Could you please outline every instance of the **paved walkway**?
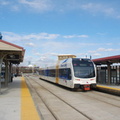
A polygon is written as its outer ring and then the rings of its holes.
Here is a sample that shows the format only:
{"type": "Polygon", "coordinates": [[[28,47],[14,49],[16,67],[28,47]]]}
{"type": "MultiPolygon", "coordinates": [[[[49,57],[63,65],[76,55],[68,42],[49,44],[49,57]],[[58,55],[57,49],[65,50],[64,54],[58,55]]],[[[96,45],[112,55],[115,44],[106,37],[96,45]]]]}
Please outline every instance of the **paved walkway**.
{"type": "Polygon", "coordinates": [[[3,94],[0,94],[0,120],[40,120],[39,116],[34,105],[32,98],[25,82],[23,77],[15,77],[12,83],[9,83],[8,87],[6,88],[2,87],[1,92],[3,94]]]}

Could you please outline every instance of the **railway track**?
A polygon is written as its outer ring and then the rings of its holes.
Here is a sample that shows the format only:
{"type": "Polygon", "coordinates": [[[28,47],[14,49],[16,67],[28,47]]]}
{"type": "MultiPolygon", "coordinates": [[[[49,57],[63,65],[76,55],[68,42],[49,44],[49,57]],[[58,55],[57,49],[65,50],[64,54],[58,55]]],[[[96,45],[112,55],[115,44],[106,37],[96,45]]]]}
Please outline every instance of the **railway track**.
{"type": "MultiPolygon", "coordinates": [[[[50,107],[42,96],[37,89],[35,89],[33,85],[33,81],[35,85],[36,83],[36,87],[38,84],[39,86],[40,87],[46,91],[47,91],[51,94],[57,99],[58,99],[66,105],[64,106],[68,106],[69,108],[70,110],[70,108],[77,112],[77,114],[79,115],[75,116],[75,119],[77,120],[78,117],[78,120],[81,118],[81,119],[86,120],[92,120],[90,117],[85,114],[74,107],[70,104],[66,102],[66,101],[62,99],[58,96],[52,92],[48,89],[46,88],[38,82],[34,80],[33,79],[33,78],[28,78],[31,79],[32,81],[32,82],[28,80],[28,79],[27,77],[28,84],[33,88],[34,88],[34,89],[36,93],[42,100],[42,101],[51,113],[54,117],[55,119],[56,120],[61,120],[61,118],[60,118],[55,114],[55,110],[54,112],[51,107],[50,107]]],[[[72,120],[73,120],[73,118],[71,119],[72,120]]],[[[64,119],[66,120],[66,118],[64,119]]],[[[63,117],[62,119],[63,120],[63,117]]],[[[70,117],[69,119],[70,120],[70,117]]]]}
{"type": "MultiPolygon", "coordinates": [[[[107,119],[112,120],[113,118],[117,120],[120,116],[118,113],[119,110],[120,112],[120,101],[119,97],[108,95],[102,94],[98,92],[94,91],[86,92],[75,92],[61,88],[52,84],[48,83],[44,81],[39,80],[39,78],[38,77],[28,76],[30,77],[25,77],[25,78],[30,89],[32,89],[32,93],[37,94],[33,96],[39,96],[36,98],[40,100],[37,101],[38,104],[38,101],[42,101],[42,102],[46,108],[49,113],[49,120],[50,120],[51,117],[51,120],[73,120],[102,120],[100,119],[105,120],[107,119]],[[102,116],[100,115],[104,114],[107,116],[102,116]],[[116,113],[111,113],[114,111],[116,111],[116,113]],[[57,87],[57,91],[56,88],[56,86],[57,87]]],[[[38,110],[43,119],[45,119],[45,117],[42,112],[40,107],[39,105],[38,110]]]]}
{"type": "MultiPolygon", "coordinates": [[[[114,107],[120,108],[120,98],[118,99],[116,98],[116,96],[113,96],[105,93],[101,93],[96,91],[92,91],[86,94],[82,94],[83,95],[95,100],[96,99],[97,101],[100,101],[104,103],[114,106],[114,107]]],[[[81,94],[81,93],[80,94],[81,94]]]]}

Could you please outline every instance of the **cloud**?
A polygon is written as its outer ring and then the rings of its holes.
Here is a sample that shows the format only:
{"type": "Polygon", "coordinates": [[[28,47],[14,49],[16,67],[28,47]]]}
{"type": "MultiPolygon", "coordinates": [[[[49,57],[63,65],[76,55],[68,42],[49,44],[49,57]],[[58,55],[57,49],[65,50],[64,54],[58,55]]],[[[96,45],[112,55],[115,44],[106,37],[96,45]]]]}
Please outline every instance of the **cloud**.
{"type": "Polygon", "coordinates": [[[0,5],[4,5],[3,6],[11,4],[10,3],[10,2],[3,0],[5,1],[1,0],[3,1],[0,1],[0,5]]]}
{"type": "Polygon", "coordinates": [[[36,46],[35,45],[34,43],[26,43],[25,45],[32,47],[36,46]]]}
{"type": "Polygon", "coordinates": [[[102,52],[100,51],[104,52],[108,52],[115,51],[118,49],[106,48],[108,49],[104,48],[99,48],[96,50],[102,52]]]}
{"type": "Polygon", "coordinates": [[[66,35],[64,36],[62,37],[64,38],[88,38],[88,35],[66,35]]]}
{"type": "Polygon", "coordinates": [[[14,41],[21,41],[26,40],[24,41],[30,40],[28,41],[33,40],[46,40],[55,39],[60,36],[58,35],[60,34],[54,34],[44,33],[40,33],[36,34],[32,33],[27,35],[22,35],[11,32],[2,32],[3,36],[3,37],[5,40],[14,41]]]}
{"type": "Polygon", "coordinates": [[[42,55],[38,52],[36,52],[35,55],[40,56],[42,55]]]}
{"type": "Polygon", "coordinates": [[[115,52],[119,52],[120,50],[120,49],[106,48],[98,48],[97,50],[89,51],[88,50],[88,54],[89,54],[95,57],[100,56],[98,57],[102,56],[107,55],[110,53],[115,52]],[[107,53],[107,54],[106,55],[106,53],[107,53]]]}
{"type": "Polygon", "coordinates": [[[109,16],[119,18],[120,16],[120,15],[116,9],[112,7],[110,7],[106,4],[98,3],[86,3],[81,5],[80,4],[80,8],[83,10],[90,12],[95,15],[96,13],[96,15],[101,13],[107,16],[109,16]]]}
{"type": "Polygon", "coordinates": [[[11,32],[2,32],[3,36],[3,39],[13,42],[11,41],[15,42],[13,41],[18,41],[22,40],[22,36],[18,34],[11,32]]]}
{"type": "Polygon", "coordinates": [[[41,33],[37,33],[39,34],[35,34],[25,35],[24,34],[23,39],[30,39],[41,40],[46,39],[47,40],[52,39],[56,39],[59,35],[60,34],[55,34],[41,33]]]}
{"type": "Polygon", "coordinates": [[[80,0],[61,0],[56,2],[55,0],[16,0],[12,1],[6,0],[1,0],[0,3],[1,6],[3,6],[3,8],[7,9],[14,11],[28,11],[36,13],[53,12],[58,12],[63,13],[73,11],[77,11],[75,10],[79,11],[79,13],[82,11],[86,11],[92,14],[93,15],[99,15],[101,14],[106,16],[118,18],[119,20],[120,16],[119,11],[117,7],[115,8],[112,4],[111,6],[111,1],[110,3],[102,2],[88,2],[80,0]],[[6,8],[5,7],[6,5],[6,8]]]}
{"type": "MultiPolygon", "coordinates": [[[[10,0],[12,1],[8,0],[0,0],[0,6],[2,9],[3,11],[5,9],[7,12],[10,11],[8,12],[12,11],[13,12],[20,11],[21,7],[20,6],[16,0],[10,0]]],[[[5,13],[6,12],[2,13],[5,14],[5,13]]],[[[3,12],[2,10],[1,12],[3,12]]]]}
{"type": "Polygon", "coordinates": [[[72,44],[67,42],[68,43],[64,42],[60,42],[52,41],[51,42],[47,41],[49,42],[44,42],[42,45],[42,49],[43,47],[44,51],[54,52],[55,51],[61,51],[59,52],[65,51],[70,47],[71,47],[72,44]]]}
{"type": "Polygon", "coordinates": [[[93,44],[91,43],[82,43],[73,41],[69,42],[71,41],[67,42],[69,41],[58,41],[60,42],[56,41],[51,41],[49,42],[48,40],[46,43],[45,41],[42,45],[42,48],[46,49],[50,51],[57,51],[64,52],[66,55],[67,53],[66,52],[71,51],[76,48],[76,49],[80,49],[82,47],[94,45],[94,42],[93,44]],[[74,48],[74,45],[78,45],[76,46],[74,48]]]}
{"type": "Polygon", "coordinates": [[[16,5],[14,5],[11,7],[12,11],[20,11],[20,7],[16,5]]]}
{"type": "Polygon", "coordinates": [[[88,35],[78,35],[78,37],[87,38],[88,38],[88,35]]]}
{"type": "Polygon", "coordinates": [[[42,12],[49,11],[53,10],[53,5],[54,7],[53,2],[50,2],[53,0],[10,0],[12,1],[6,0],[0,0],[0,6],[4,7],[5,9],[5,6],[7,10],[8,9],[11,11],[22,11],[26,12],[24,11],[37,12],[42,12]]]}
{"type": "Polygon", "coordinates": [[[99,53],[95,53],[91,55],[95,57],[97,57],[102,55],[99,53]]]}
{"type": "Polygon", "coordinates": [[[98,12],[104,12],[109,11],[108,8],[103,7],[103,5],[102,4],[92,3],[84,3],[86,4],[82,4],[80,7],[81,9],[91,12],[95,12],[93,13],[98,12]]]}
{"type": "Polygon", "coordinates": [[[40,57],[37,58],[33,56],[25,56],[24,62],[19,65],[22,66],[27,66],[29,62],[33,65],[35,65],[43,68],[49,66],[54,66],[52,65],[56,64],[57,58],[56,56],[56,59],[51,58],[51,55],[55,53],[47,53],[41,54],[37,52],[37,53],[34,54],[40,57]]]}
{"type": "Polygon", "coordinates": [[[119,48],[119,42],[118,45],[115,49],[114,46],[117,43],[93,43],[90,41],[83,42],[82,40],[76,41],[75,38],[78,37],[78,38],[81,37],[85,38],[90,36],[87,35],[64,35],[59,34],[41,33],[21,34],[17,34],[12,32],[2,32],[3,36],[3,40],[4,39],[15,44],[17,44],[21,46],[24,46],[26,50],[26,54],[25,56],[24,63],[27,64],[28,60],[34,65],[35,64],[39,65],[44,64],[49,65],[53,63],[57,60],[57,55],[62,54],[73,54],[78,56],[79,57],[91,56],[95,57],[98,56],[100,57],[104,55],[113,54],[119,53],[120,49],[119,48]],[[31,59],[26,59],[28,58],[30,57],[29,54],[31,55],[31,59]],[[66,38],[71,38],[70,40],[65,38],[65,36],[66,36],[66,38]],[[104,47],[99,47],[102,46],[104,47]]]}
{"type": "Polygon", "coordinates": [[[102,36],[103,36],[107,34],[108,33],[103,33],[99,32],[95,34],[102,36]]]}
{"type": "Polygon", "coordinates": [[[67,36],[63,36],[63,38],[74,38],[76,36],[74,35],[65,35],[67,36]]]}
{"type": "Polygon", "coordinates": [[[49,41],[42,44],[41,48],[43,49],[41,50],[45,52],[43,53],[47,53],[46,55],[50,57],[54,57],[54,59],[56,55],[57,56],[60,54],[73,54],[81,57],[87,55],[87,50],[91,48],[92,46],[92,48],[97,44],[93,43],[85,43],[77,42],[73,40],[74,41],[68,41],[70,42],[66,41],[61,41],[57,42],[59,41],[55,41],[49,42],[49,41]],[[80,52],[82,53],[79,53],[80,52]]]}
{"type": "Polygon", "coordinates": [[[29,7],[29,10],[33,11],[33,9],[39,12],[47,11],[52,9],[52,7],[51,0],[30,0],[32,1],[28,0],[19,0],[19,3],[28,9],[29,7]]]}
{"type": "Polygon", "coordinates": [[[111,52],[116,51],[120,51],[120,49],[107,48],[98,48],[97,50],[93,51],[88,51],[89,53],[93,53],[93,54],[97,52],[111,52]]]}

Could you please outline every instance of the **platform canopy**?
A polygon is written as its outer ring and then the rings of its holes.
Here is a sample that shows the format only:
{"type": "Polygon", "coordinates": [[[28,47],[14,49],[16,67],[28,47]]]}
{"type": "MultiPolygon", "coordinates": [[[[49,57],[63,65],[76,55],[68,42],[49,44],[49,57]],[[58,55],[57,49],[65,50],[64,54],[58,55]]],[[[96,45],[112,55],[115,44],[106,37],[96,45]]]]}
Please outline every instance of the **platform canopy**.
{"type": "Polygon", "coordinates": [[[102,58],[94,59],[93,60],[94,63],[97,64],[107,64],[120,63],[120,55],[115,55],[117,56],[111,56],[102,58]]]}
{"type": "Polygon", "coordinates": [[[11,63],[16,64],[20,64],[20,62],[24,62],[23,61],[25,50],[24,48],[9,42],[5,41],[1,39],[0,40],[0,58],[3,58],[3,61],[7,60],[8,61],[11,63]]]}

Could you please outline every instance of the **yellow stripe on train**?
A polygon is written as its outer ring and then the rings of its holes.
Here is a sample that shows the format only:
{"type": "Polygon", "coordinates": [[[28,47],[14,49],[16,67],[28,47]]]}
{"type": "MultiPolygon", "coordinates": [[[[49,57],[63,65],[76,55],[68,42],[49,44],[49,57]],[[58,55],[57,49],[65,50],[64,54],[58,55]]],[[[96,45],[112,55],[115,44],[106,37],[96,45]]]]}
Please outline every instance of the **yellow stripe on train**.
{"type": "Polygon", "coordinates": [[[58,78],[59,74],[59,62],[61,61],[57,61],[56,68],[56,81],[57,85],[59,82],[59,76],[58,78]]]}

